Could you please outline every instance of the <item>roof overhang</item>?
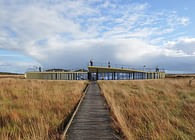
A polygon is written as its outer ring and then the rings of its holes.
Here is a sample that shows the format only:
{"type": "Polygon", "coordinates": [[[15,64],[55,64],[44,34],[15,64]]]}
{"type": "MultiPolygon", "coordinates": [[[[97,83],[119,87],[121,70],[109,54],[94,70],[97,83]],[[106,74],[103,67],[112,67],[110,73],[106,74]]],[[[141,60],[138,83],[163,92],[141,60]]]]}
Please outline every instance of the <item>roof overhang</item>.
{"type": "Polygon", "coordinates": [[[118,73],[128,73],[135,72],[146,73],[146,71],[143,71],[131,69],[116,68],[108,67],[102,67],[92,66],[88,66],[88,69],[90,73],[97,73],[95,72],[102,73],[115,73],[113,72],[118,73]]]}

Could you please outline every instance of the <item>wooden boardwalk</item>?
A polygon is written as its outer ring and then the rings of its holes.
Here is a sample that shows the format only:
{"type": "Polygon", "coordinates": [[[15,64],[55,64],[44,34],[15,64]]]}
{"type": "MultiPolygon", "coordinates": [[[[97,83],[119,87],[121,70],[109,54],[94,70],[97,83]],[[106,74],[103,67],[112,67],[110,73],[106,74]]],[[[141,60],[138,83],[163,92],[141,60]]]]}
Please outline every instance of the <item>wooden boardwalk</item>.
{"type": "Polygon", "coordinates": [[[66,139],[71,140],[115,140],[114,132],[113,131],[110,124],[110,117],[109,112],[105,107],[105,101],[103,97],[101,96],[99,87],[98,86],[97,82],[94,81],[93,80],[89,86],[87,93],[75,117],[67,133],[66,139]]]}

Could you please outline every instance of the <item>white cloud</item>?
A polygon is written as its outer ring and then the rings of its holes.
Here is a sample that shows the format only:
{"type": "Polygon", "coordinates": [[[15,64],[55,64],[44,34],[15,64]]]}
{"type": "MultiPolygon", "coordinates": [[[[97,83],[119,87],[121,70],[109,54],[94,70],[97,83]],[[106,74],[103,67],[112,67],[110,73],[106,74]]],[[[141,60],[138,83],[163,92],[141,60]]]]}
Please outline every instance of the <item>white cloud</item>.
{"type": "Polygon", "coordinates": [[[167,21],[170,26],[182,25],[186,26],[186,25],[190,24],[190,19],[187,17],[180,17],[178,16],[176,11],[172,11],[172,12],[169,13],[171,14],[167,15],[168,17],[167,21]]]}
{"type": "Polygon", "coordinates": [[[17,61],[1,61],[0,64],[0,71],[3,72],[10,72],[21,73],[26,72],[29,68],[33,68],[33,66],[40,66],[40,64],[36,62],[30,62],[32,63],[27,62],[17,61]],[[10,69],[11,67],[11,71],[10,69]]]}
{"type": "Polygon", "coordinates": [[[4,0],[0,0],[0,49],[12,51],[27,55],[33,58],[44,66],[66,67],[79,65],[82,66],[91,58],[97,59],[97,61],[105,61],[110,60],[116,62],[129,64],[146,63],[152,63],[152,59],[159,56],[168,57],[180,57],[193,56],[194,52],[190,53],[183,48],[177,48],[178,44],[182,44],[184,46],[187,44],[193,44],[193,40],[185,39],[185,41],[180,40],[180,43],[171,41],[168,42],[165,47],[158,43],[164,40],[165,36],[176,31],[177,27],[182,25],[187,26],[190,22],[190,18],[178,16],[176,12],[164,11],[157,12],[149,10],[151,6],[147,3],[140,4],[136,3],[120,4],[115,1],[104,1],[100,0],[92,1],[78,0],[74,1],[68,0],[65,1],[61,0],[52,1],[48,0],[37,1],[39,0],[31,0],[27,1],[23,0],[10,1],[4,0]]]}
{"type": "Polygon", "coordinates": [[[188,18],[183,17],[179,19],[181,24],[186,25],[190,24],[189,23],[189,18],[188,18]]]}
{"type": "Polygon", "coordinates": [[[175,41],[170,41],[167,43],[165,45],[170,48],[176,50],[184,52],[186,55],[191,56],[195,56],[194,54],[195,50],[195,38],[191,38],[181,37],[179,38],[175,41]]]}

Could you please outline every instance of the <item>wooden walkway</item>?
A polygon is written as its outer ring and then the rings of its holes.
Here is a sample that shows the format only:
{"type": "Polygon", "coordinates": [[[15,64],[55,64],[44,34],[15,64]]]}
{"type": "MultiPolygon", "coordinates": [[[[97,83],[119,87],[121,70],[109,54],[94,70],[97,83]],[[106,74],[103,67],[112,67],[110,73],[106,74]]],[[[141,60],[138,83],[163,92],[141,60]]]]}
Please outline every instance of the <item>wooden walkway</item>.
{"type": "Polygon", "coordinates": [[[87,93],[75,117],[67,133],[66,139],[71,140],[115,140],[114,132],[113,131],[110,124],[110,118],[109,111],[104,107],[105,102],[104,98],[101,96],[99,87],[98,86],[97,82],[93,81],[92,81],[89,86],[87,93]]]}

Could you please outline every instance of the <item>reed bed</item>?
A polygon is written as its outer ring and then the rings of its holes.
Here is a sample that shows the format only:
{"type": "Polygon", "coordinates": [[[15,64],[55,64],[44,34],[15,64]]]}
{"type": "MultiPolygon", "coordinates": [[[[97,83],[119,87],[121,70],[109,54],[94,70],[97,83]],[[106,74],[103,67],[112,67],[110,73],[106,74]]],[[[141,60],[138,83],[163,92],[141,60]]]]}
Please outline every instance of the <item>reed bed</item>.
{"type": "Polygon", "coordinates": [[[75,106],[79,100],[85,87],[87,83],[86,81],[54,81],[32,80],[19,79],[7,78],[2,78],[0,81],[0,140],[46,140],[50,139],[50,140],[59,138],[59,127],[62,122],[66,119],[73,110],[75,106]]]}
{"type": "Polygon", "coordinates": [[[113,122],[113,126],[117,132],[121,135],[123,139],[134,140],[158,140],[172,139],[185,140],[195,140],[195,81],[193,81],[189,84],[190,79],[162,79],[160,80],[146,80],[124,81],[98,81],[101,88],[102,93],[105,97],[111,111],[113,122]]]}

